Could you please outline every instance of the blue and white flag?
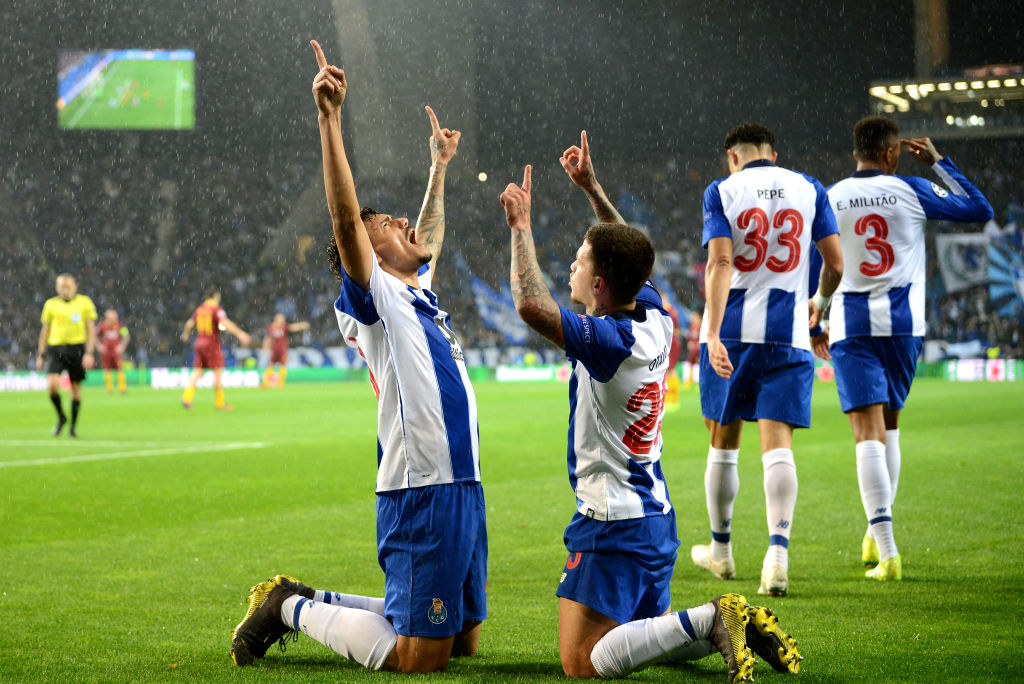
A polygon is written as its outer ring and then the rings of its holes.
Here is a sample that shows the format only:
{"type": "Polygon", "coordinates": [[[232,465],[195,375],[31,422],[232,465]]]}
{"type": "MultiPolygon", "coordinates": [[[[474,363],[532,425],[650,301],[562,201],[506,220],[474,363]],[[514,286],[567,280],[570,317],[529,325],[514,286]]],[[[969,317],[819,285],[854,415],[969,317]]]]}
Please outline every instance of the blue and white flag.
{"type": "Polygon", "coordinates": [[[1024,317],[1024,250],[1010,237],[991,241],[988,254],[989,282],[989,292],[992,308],[997,315],[1009,317],[1024,317]]]}
{"type": "Polygon", "coordinates": [[[939,266],[947,292],[951,293],[966,289],[974,285],[987,283],[989,278],[989,265],[988,260],[989,236],[982,233],[970,234],[938,234],[935,239],[939,266]]]}
{"type": "Polygon", "coordinates": [[[470,282],[478,313],[484,326],[501,334],[504,338],[506,343],[512,345],[523,345],[527,342],[529,330],[528,326],[521,320],[515,308],[510,291],[503,295],[496,292],[480,279],[474,275],[470,275],[470,282]]]}

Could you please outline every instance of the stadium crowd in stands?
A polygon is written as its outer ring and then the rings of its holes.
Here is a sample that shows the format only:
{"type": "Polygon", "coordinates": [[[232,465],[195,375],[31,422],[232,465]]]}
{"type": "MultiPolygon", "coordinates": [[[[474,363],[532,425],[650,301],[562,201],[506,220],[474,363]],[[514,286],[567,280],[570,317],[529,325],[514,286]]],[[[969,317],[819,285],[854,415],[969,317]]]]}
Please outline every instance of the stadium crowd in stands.
{"type": "MultiPolygon", "coordinates": [[[[325,265],[322,240],[331,221],[323,208],[323,224],[309,227],[315,241],[266,255],[266,247],[305,190],[318,181],[319,161],[306,150],[286,155],[271,148],[256,164],[244,165],[213,155],[193,165],[152,165],[143,157],[127,163],[122,153],[45,169],[42,160],[21,157],[0,172],[0,208],[13,236],[0,245],[0,266],[6,275],[6,295],[0,299],[0,369],[28,370],[39,328],[38,313],[58,271],[73,269],[100,309],[115,308],[133,332],[127,358],[145,365],[185,365],[190,350],[177,339],[181,326],[205,287],[220,286],[230,318],[254,330],[263,330],[275,312],[310,321],[312,329],[295,342],[328,347],[342,345],[331,310],[337,288],[325,265]]],[[[709,181],[727,174],[718,149],[697,155],[631,163],[619,156],[604,163],[605,186],[626,221],[645,226],[659,254],[659,269],[681,305],[702,309],[704,251],[700,245],[702,189],[709,181]]],[[[509,248],[500,213],[493,208],[498,187],[458,168],[448,179],[450,250],[436,276],[462,326],[457,332],[468,350],[504,346],[502,335],[486,327],[477,312],[465,267],[499,292],[509,276],[502,257],[509,248]]],[[[985,285],[947,295],[934,258],[935,233],[981,231],[982,227],[939,223],[930,229],[928,337],[954,342],[979,340],[1005,357],[1022,358],[1022,320],[995,315],[985,285]]],[[[534,208],[539,261],[556,293],[566,294],[569,268],[578,240],[592,220],[586,209],[570,202],[555,150],[550,160],[533,160],[538,192],[534,208]]],[[[941,149],[978,183],[992,203],[1000,227],[1017,221],[1017,241],[1024,227],[1024,173],[1013,161],[1024,155],[1024,140],[944,142],[941,149]]],[[[811,149],[791,156],[782,140],[779,161],[830,184],[848,175],[854,167],[849,151],[811,149]]],[[[365,202],[373,206],[396,207],[414,221],[423,192],[422,177],[398,178],[365,202]]],[[[494,170],[493,178],[511,178],[517,169],[494,170]]],[[[905,161],[899,171],[913,175],[921,171],[905,161]]],[[[542,347],[534,336],[527,346],[542,347]]]]}

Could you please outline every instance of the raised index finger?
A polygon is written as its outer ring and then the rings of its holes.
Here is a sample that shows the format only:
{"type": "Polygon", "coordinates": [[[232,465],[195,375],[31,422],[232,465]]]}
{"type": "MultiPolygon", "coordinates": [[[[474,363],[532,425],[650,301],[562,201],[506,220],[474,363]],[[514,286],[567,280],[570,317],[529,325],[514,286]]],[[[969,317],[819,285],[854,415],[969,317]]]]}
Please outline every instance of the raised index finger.
{"type": "Polygon", "coordinates": [[[532,165],[526,165],[524,172],[524,176],[522,188],[525,192],[529,194],[531,189],[532,181],[532,165]]]}
{"type": "Polygon", "coordinates": [[[589,147],[588,143],[587,134],[584,129],[581,133],[581,143],[582,155],[585,157],[589,156],[589,147]]]}
{"type": "Polygon", "coordinates": [[[310,43],[315,53],[318,66],[321,69],[327,66],[327,61],[319,43],[315,40],[311,40],[310,43]]]}
{"type": "Polygon", "coordinates": [[[441,138],[441,131],[435,113],[429,105],[424,107],[425,108],[431,123],[432,130],[435,137],[439,139],[441,138]]]}

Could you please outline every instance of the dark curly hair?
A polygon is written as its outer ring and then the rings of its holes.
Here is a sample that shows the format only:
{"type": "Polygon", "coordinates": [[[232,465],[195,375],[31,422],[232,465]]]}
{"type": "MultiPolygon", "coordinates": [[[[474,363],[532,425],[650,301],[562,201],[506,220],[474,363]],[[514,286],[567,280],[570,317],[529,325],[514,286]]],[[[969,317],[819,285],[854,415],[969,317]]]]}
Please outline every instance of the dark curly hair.
{"type": "MultiPolygon", "coordinates": [[[[325,249],[329,270],[340,283],[343,279],[342,273],[343,271],[340,256],[334,236],[332,231],[330,239],[326,242],[325,249]]],[[[375,210],[369,207],[362,207],[360,211],[360,219],[365,222],[378,214],[375,210]]]]}
{"type": "Polygon", "coordinates": [[[880,161],[885,150],[899,144],[899,127],[895,121],[886,117],[878,116],[869,116],[858,121],[854,128],[854,154],[858,160],[876,162],[880,161]]]}
{"type": "Polygon", "coordinates": [[[772,131],[764,125],[757,123],[746,123],[734,127],[726,136],[724,143],[724,149],[727,150],[738,144],[752,144],[758,146],[765,144],[771,145],[774,150],[775,140],[772,131]]]}
{"type": "Polygon", "coordinates": [[[637,229],[623,224],[611,223],[600,223],[592,226],[587,232],[584,239],[591,247],[595,275],[603,277],[608,283],[613,305],[619,306],[627,304],[633,301],[651,274],[655,257],[653,245],[645,234],[637,229]]]}

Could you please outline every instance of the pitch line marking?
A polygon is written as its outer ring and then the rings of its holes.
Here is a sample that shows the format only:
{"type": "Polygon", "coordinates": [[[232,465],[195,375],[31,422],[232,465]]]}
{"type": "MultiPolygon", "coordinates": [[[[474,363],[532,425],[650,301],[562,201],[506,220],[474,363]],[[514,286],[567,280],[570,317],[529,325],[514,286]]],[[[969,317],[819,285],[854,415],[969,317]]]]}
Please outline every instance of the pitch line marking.
{"type": "Polygon", "coordinates": [[[0,462],[0,469],[14,467],[47,465],[71,463],[146,457],[166,455],[225,451],[258,448],[267,446],[263,443],[224,443],[218,444],[199,445],[191,447],[175,447],[156,449],[101,453],[53,458],[30,459],[14,461],[0,462]]]}
{"type": "MultiPolygon", "coordinates": [[[[94,93],[88,96],[88,101],[84,103],[83,108],[79,110],[68,124],[68,128],[74,128],[75,126],[85,113],[98,100],[98,96],[94,93]]],[[[98,74],[99,83],[97,89],[105,87],[106,83],[113,80],[113,76],[120,68],[121,64],[121,60],[114,60],[111,71],[105,75],[106,67],[98,74]]]]}

